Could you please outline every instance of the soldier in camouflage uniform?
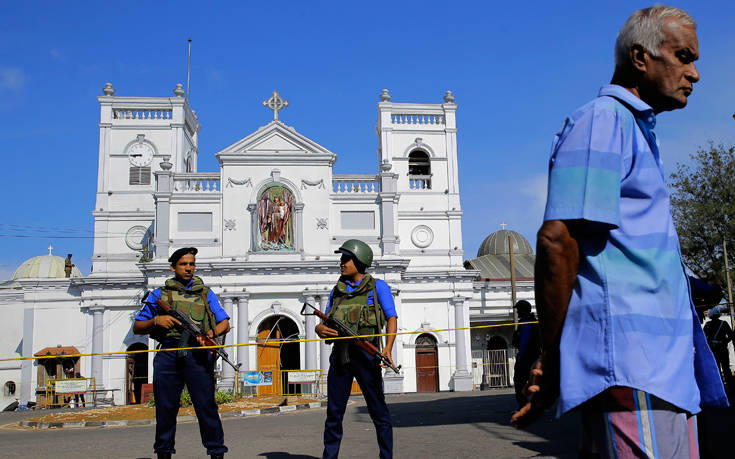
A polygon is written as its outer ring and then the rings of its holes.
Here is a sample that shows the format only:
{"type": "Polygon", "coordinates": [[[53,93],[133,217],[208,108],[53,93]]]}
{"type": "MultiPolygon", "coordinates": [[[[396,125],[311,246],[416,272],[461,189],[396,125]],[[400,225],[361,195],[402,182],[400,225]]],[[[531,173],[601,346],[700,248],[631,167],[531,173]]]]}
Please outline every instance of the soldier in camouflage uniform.
{"type": "MultiPolygon", "coordinates": [[[[327,417],[325,422],[323,458],[338,458],[343,429],[342,422],[353,380],[356,379],[363,393],[369,413],[375,426],[381,458],[391,458],[393,447],[392,422],[384,396],[382,376],[378,358],[345,340],[336,340],[330,359],[330,368],[328,374],[328,398],[327,417]]],[[[368,244],[358,240],[347,240],[336,253],[341,253],[340,267],[341,277],[331,293],[325,314],[339,319],[360,335],[380,334],[385,324],[387,333],[395,333],[397,329],[397,317],[390,287],[382,280],[375,279],[364,271],[372,264],[373,254],[368,244]]],[[[315,330],[321,338],[337,337],[337,331],[320,323],[315,330]]],[[[382,353],[392,362],[391,356],[395,335],[388,335],[382,353]]],[[[373,344],[380,348],[380,340],[374,337],[373,344]]]]}
{"type": "MultiPolygon", "coordinates": [[[[202,442],[211,458],[222,458],[227,449],[224,443],[224,435],[215,400],[214,358],[211,352],[206,350],[158,351],[154,358],[154,397],[156,405],[156,436],[154,447],[159,459],[171,457],[175,452],[174,445],[177,417],[183,385],[187,386],[198,420],[202,442]]],[[[187,335],[183,335],[177,326],[181,323],[169,315],[165,315],[155,302],[162,297],[171,307],[186,314],[198,324],[208,336],[215,338],[229,332],[229,317],[222,308],[216,296],[198,277],[194,276],[196,248],[182,248],[175,251],[169,259],[174,277],[166,281],[165,286],[150,293],[135,320],[134,334],[149,334],[158,341],[160,349],[196,346],[196,341],[187,335]]]]}

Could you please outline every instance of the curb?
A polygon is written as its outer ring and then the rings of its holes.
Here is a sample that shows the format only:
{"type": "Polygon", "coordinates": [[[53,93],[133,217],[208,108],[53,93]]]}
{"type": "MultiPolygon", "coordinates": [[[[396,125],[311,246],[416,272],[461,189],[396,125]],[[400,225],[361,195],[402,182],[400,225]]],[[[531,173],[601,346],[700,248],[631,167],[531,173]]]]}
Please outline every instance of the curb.
{"type": "MultiPolygon", "coordinates": [[[[58,422],[19,421],[18,425],[22,427],[30,427],[40,429],[81,428],[98,427],[96,428],[114,427],[156,425],[155,419],[145,419],[143,420],[92,421],[58,422]]],[[[267,408],[220,413],[220,419],[244,417],[249,417],[268,414],[277,414],[316,408],[327,407],[327,402],[325,401],[294,405],[274,407],[267,408]]],[[[197,421],[196,416],[178,416],[176,422],[197,421]]]]}

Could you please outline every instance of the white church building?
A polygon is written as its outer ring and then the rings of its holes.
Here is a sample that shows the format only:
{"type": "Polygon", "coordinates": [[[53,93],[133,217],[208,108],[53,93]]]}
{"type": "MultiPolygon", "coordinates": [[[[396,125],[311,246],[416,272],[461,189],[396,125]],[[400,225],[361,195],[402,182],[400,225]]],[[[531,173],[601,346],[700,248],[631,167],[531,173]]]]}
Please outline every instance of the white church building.
{"type": "MultiPolygon", "coordinates": [[[[0,335],[0,355],[18,357],[44,354],[103,353],[88,358],[10,361],[0,363],[0,384],[5,384],[2,406],[17,398],[22,403],[39,398],[47,378],[58,377],[66,364],[90,378],[118,404],[131,402],[131,391],[139,401],[141,384],[152,380],[152,354],[121,354],[128,350],[154,349],[155,341],[132,334],[132,324],[145,291],[161,286],[171,274],[167,257],[179,247],[198,247],[197,274],[214,290],[231,319],[232,330],[225,339],[230,345],[315,337],[315,317],[299,315],[304,301],[323,308],[339,275],[338,256],[334,252],[346,239],[359,238],[371,246],[375,255],[371,273],[389,284],[395,297],[399,330],[393,360],[404,367],[399,375],[385,372],[386,392],[473,390],[472,349],[485,349],[492,335],[500,333],[508,347],[512,326],[501,332],[455,330],[476,323],[501,323],[513,320],[508,282],[481,279],[479,269],[465,267],[458,169],[456,107],[451,91],[447,91],[442,103],[396,103],[384,89],[377,104],[377,151],[374,174],[333,174],[337,154],[277,119],[280,111],[289,104],[276,92],[263,104],[272,110],[272,120],[216,154],[220,170],[205,173],[198,170],[200,121],[177,84],[173,97],[119,97],[109,82],[98,99],[100,107],[97,195],[93,213],[95,235],[91,275],[83,276],[76,268],[65,278],[63,258],[50,253],[30,259],[20,266],[11,280],[0,284],[0,306],[6,319],[18,326],[0,335]]],[[[227,348],[227,353],[246,370],[327,369],[330,347],[321,342],[305,342],[275,347],[252,345],[227,348]]],[[[219,387],[234,388],[236,375],[229,365],[221,365],[219,387]]],[[[530,299],[532,283],[525,279],[522,294],[530,299]]]]}

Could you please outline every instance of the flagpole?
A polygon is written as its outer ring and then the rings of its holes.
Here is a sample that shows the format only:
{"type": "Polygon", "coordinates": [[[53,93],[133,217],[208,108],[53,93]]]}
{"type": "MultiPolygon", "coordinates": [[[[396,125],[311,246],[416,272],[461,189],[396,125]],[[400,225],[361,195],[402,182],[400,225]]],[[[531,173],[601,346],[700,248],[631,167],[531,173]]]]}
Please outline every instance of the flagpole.
{"type": "Polygon", "coordinates": [[[190,37],[188,40],[188,49],[187,70],[187,74],[186,95],[186,99],[188,102],[189,98],[189,91],[190,79],[191,57],[191,44],[192,40],[190,37]]]}

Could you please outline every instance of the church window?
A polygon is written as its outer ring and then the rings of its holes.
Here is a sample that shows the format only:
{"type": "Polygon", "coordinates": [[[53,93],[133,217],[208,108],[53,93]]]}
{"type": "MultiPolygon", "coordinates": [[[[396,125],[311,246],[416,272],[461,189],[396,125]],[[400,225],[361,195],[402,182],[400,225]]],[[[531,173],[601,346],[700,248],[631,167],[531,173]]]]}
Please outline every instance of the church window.
{"type": "Polygon", "coordinates": [[[4,393],[5,397],[14,395],[16,391],[16,383],[13,381],[7,381],[4,386],[4,393]]]}
{"type": "Polygon", "coordinates": [[[280,185],[273,185],[264,189],[259,197],[257,210],[258,236],[256,242],[260,251],[295,251],[295,240],[293,216],[294,208],[294,198],[292,193],[287,187],[280,185]]]}
{"type": "Polygon", "coordinates": [[[425,152],[421,150],[415,150],[409,154],[408,169],[409,183],[410,189],[431,189],[431,167],[429,155],[425,152]]]}
{"type": "Polygon", "coordinates": [[[130,166],[129,185],[151,185],[151,167],[149,166],[137,167],[139,166],[130,166]]]}

